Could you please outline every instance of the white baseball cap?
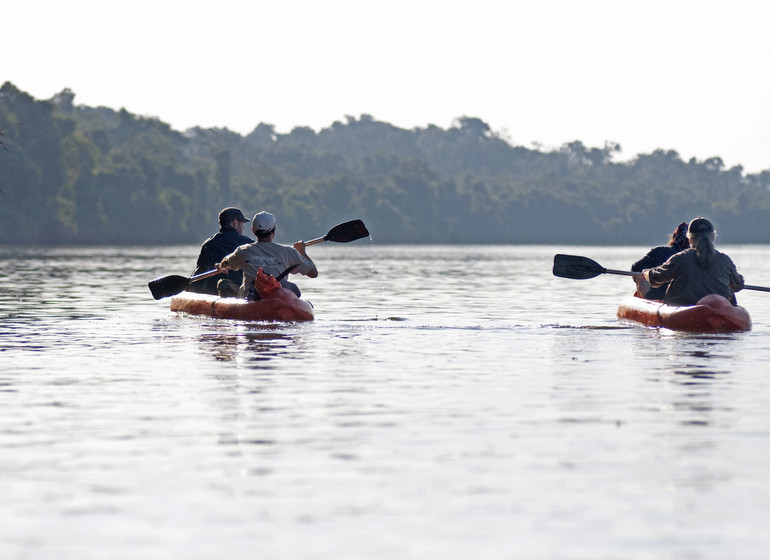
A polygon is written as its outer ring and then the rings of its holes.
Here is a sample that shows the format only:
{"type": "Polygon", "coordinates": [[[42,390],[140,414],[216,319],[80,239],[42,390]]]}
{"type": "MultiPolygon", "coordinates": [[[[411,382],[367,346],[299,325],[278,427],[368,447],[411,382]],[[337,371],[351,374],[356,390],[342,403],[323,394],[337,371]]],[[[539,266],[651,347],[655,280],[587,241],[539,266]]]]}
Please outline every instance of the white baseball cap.
{"type": "Polygon", "coordinates": [[[252,228],[254,232],[268,232],[274,229],[277,224],[277,220],[270,212],[263,211],[254,215],[252,222],[252,228]]]}

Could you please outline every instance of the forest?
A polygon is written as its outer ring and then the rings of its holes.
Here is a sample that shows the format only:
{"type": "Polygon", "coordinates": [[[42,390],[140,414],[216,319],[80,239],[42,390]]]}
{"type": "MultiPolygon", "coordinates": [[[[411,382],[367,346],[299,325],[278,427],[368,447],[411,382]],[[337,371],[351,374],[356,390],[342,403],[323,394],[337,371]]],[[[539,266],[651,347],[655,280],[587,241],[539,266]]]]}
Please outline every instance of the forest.
{"type": "Polygon", "coordinates": [[[46,245],[199,243],[218,229],[217,214],[222,207],[239,206],[247,216],[264,209],[279,217],[278,241],[285,243],[320,236],[336,223],[361,217],[377,243],[592,244],[660,244],[678,223],[702,214],[713,220],[722,243],[767,243],[770,218],[770,170],[750,175],[739,166],[727,169],[719,157],[684,161],[676,151],[661,149],[620,162],[614,160],[622,148],[614,142],[591,148],[577,139],[552,150],[516,146],[478,118],[462,116],[446,129],[433,126],[405,130],[377,120],[370,115],[350,116],[319,131],[300,126],[282,135],[270,124],[260,123],[246,136],[221,128],[176,130],[158,119],[109,108],[76,105],[74,92],[66,88],[49,100],[37,100],[7,81],[0,88],[0,243],[46,245]]]}

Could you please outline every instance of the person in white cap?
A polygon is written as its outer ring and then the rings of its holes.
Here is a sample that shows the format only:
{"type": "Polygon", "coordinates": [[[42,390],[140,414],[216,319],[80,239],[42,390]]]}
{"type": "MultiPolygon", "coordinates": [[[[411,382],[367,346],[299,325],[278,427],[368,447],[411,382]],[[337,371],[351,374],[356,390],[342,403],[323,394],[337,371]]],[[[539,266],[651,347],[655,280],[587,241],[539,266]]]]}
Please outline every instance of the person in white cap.
{"type": "MultiPolygon", "coordinates": [[[[242,234],[244,228],[244,224],[249,222],[240,209],[235,207],[228,207],[221,210],[218,217],[220,230],[203,243],[198,257],[196,267],[193,275],[202,273],[214,269],[224,256],[229,254],[241,245],[252,243],[252,239],[242,234]]],[[[233,271],[226,275],[218,275],[191,283],[187,289],[194,292],[225,296],[235,296],[242,281],[242,272],[233,271]]]]}
{"type": "MultiPolygon", "coordinates": [[[[227,272],[233,270],[243,270],[243,282],[237,295],[251,299],[259,299],[254,283],[258,271],[261,267],[264,272],[276,277],[292,266],[297,265],[291,274],[303,274],[311,278],[318,277],[318,272],[316,266],[306,253],[305,245],[303,241],[296,242],[293,247],[274,243],[277,220],[271,213],[262,211],[254,215],[252,222],[252,230],[257,238],[256,242],[241,246],[221,260],[217,267],[220,272],[227,272]]],[[[284,278],[280,281],[284,287],[292,290],[299,297],[301,293],[298,287],[293,283],[284,278]]]]}

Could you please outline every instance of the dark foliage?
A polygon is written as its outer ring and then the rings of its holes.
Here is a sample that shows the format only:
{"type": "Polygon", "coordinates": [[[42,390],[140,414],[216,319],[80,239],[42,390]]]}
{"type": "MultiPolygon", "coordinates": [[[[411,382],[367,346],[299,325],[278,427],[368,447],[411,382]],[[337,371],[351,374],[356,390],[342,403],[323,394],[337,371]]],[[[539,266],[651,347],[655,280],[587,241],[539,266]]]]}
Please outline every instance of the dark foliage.
{"type": "Polygon", "coordinates": [[[675,151],[658,150],[621,163],[612,160],[621,147],[611,143],[592,149],[575,140],[551,152],[511,145],[477,118],[461,117],[447,130],[432,126],[405,131],[366,115],[336,123],[319,132],[301,126],[284,135],[262,122],[246,137],[226,129],[191,129],[181,134],[157,119],[132,115],[126,111],[73,105],[75,95],[67,89],[49,100],[36,100],[7,82],[0,89],[0,239],[4,243],[66,244],[200,242],[217,228],[216,217],[222,206],[240,206],[247,214],[266,209],[279,216],[280,242],[322,235],[332,224],[355,218],[363,218],[378,243],[629,243],[652,244],[664,242],[677,223],[704,214],[717,224],[722,242],[767,242],[765,225],[770,218],[770,171],[745,175],[741,167],[726,169],[719,158],[683,161],[675,151]]]}

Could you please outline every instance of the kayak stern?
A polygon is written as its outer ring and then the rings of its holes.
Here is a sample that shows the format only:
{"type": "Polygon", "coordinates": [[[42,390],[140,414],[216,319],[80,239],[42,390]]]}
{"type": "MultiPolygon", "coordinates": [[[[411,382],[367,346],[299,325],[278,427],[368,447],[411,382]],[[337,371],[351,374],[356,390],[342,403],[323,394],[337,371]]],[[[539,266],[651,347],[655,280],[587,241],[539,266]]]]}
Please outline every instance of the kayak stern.
{"type": "Polygon", "coordinates": [[[746,310],[739,306],[734,306],[725,298],[716,294],[712,294],[701,299],[695,306],[675,306],[667,305],[660,301],[648,300],[636,297],[628,297],[623,299],[617,310],[618,319],[628,320],[650,326],[667,328],[673,330],[697,333],[721,333],[751,331],[752,324],[750,316],[746,310]]]}

